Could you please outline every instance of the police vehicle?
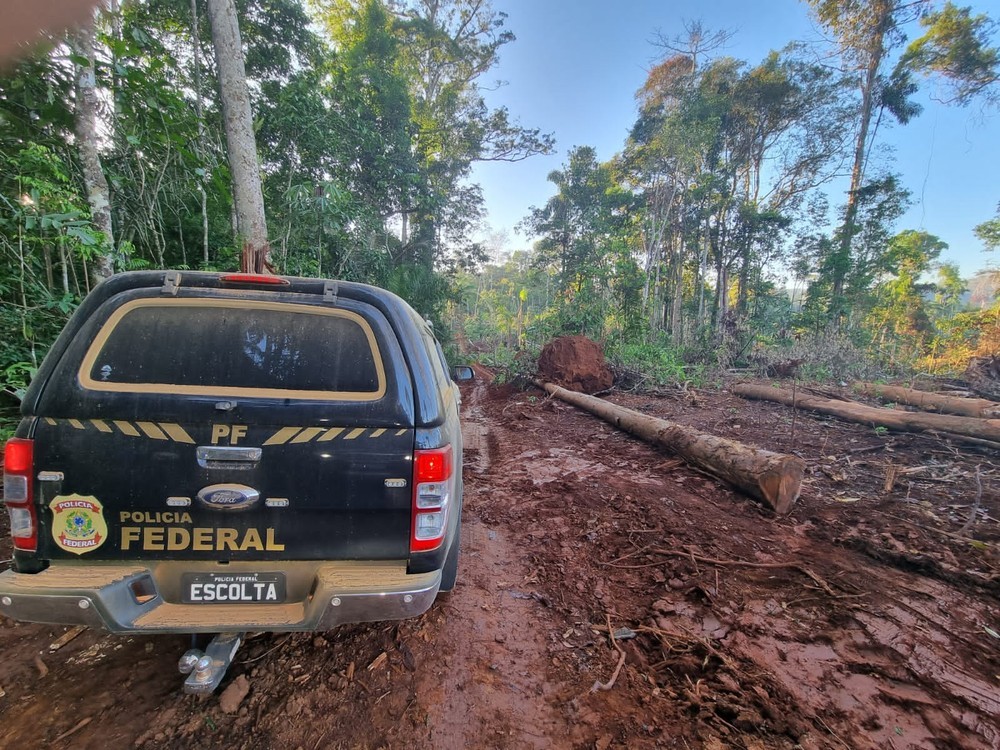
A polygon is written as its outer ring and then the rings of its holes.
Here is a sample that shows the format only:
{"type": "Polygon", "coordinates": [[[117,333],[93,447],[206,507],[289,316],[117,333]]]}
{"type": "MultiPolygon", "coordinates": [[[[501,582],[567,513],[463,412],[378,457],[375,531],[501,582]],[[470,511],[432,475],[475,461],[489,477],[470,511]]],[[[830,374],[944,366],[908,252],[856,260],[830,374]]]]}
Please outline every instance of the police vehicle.
{"type": "MultiPolygon", "coordinates": [[[[193,693],[214,690],[244,631],[322,631],[344,623],[405,618],[421,614],[456,582],[462,495],[459,392],[430,326],[410,306],[388,291],[361,284],[279,276],[171,271],[123,273],[102,283],[84,300],[48,354],[22,402],[22,419],[4,454],[4,497],[13,538],[13,569],[0,574],[0,613],[17,620],[85,625],[122,633],[222,633],[204,652],[189,653],[181,665],[193,693]]],[[[472,377],[470,368],[456,368],[455,380],[472,377]]]]}

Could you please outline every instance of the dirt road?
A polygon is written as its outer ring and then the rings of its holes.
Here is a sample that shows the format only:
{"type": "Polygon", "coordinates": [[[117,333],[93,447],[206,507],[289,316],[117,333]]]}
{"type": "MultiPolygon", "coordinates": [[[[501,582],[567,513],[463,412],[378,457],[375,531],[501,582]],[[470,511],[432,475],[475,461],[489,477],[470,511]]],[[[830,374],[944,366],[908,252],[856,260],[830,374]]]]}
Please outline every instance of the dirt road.
{"type": "Polygon", "coordinates": [[[893,436],[792,413],[777,405],[742,402],[722,392],[610,397],[634,408],[806,458],[811,470],[800,505],[787,519],[778,519],[671,457],[541,394],[491,387],[482,377],[466,394],[466,491],[460,583],[422,618],[407,622],[354,626],[319,635],[259,635],[241,649],[229,678],[246,677],[250,692],[227,714],[217,698],[202,700],[180,694],[175,662],[187,644],[178,637],[123,638],[87,631],[53,653],[49,647],[66,629],[6,622],[0,632],[5,664],[0,671],[0,747],[145,748],[731,748],[1000,748],[1000,513],[995,460],[921,436],[893,436]],[[971,510],[976,466],[983,489],[972,544],[959,534],[971,510]]]}

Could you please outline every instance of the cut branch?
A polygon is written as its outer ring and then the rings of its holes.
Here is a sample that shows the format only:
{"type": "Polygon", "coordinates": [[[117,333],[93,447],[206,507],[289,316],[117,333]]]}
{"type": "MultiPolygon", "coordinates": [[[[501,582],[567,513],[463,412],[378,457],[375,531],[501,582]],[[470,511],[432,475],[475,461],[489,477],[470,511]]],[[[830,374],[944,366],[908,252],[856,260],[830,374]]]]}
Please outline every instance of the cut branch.
{"type": "Polygon", "coordinates": [[[779,514],[788,514],[799,495],[806,464],[799,458],[748,446],[732,440],[698,432],[694,429],[640,413],[585,394],[573,392],[552,384],[535,380],[535,384],[552,395],[601,418],[613,425],[646,441],[666,448],[684,459],[760,501],[779,514]]]}
{"type": "Polygon", "coordinates": [[[740,384],[733,387],[732,392],[744,398],[771,401],[837,417],[847,421],[911,432],[940,431],[995,442],[1000,441],[1000,419],[985,419],[948,415],[907,412],[868,406],[856,402],[835,400],[805,395],[794,395],[786,390],[754,384],[740,384]]]}
{"type": "Polygon", "coordinates": [[[1000,417],[1000,404],[985,399],[965,398],[911,389],[900,386],[882,385],[864,382],[854,383],[854,391],[886,401],[907,404],[926,411],[977,418],[991,419],[1000,417]]]}

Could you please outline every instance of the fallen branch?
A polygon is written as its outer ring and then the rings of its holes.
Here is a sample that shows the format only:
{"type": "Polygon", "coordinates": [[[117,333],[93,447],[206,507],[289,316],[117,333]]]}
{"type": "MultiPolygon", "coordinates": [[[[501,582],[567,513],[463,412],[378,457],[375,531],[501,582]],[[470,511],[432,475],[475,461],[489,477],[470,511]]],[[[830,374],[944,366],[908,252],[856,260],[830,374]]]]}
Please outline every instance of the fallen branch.
{"type": "Polygon", "coordinates": [[[844,596],[835,592],[826,581],[809,569],[797,563],[791,562],[761,563],[737,560],[726,560],[710,558],[693,553],[690,549],[683,551],[670,550],[659,548],[655,548],[649,551],[659,554],[674,557],[696,560],[706,564],[715,565],[723,567],[739,567],[753,569],[787,569],[799,572],[811,579],[826,593],[833,598],[852,598],[857,595],[844,596]]]}
{"type": "MultiPolygon", "coordinates": [[[[968,537],[958,533],[952,532],[936,527],[925,524],[900,516],[875,509],[870,509],[870,512],[876,513],[900,522],[905,523],[933,534],[939,534],[957,541],[968,543],[972,541],[968,537]]],[[[987,547],[995,546],[987,542],[977,542],[977,544],[987,547]]]]}
{"type": "Polygon", "coordinates": [[[717,478],[725,481],[760,501],[779,514],[788,514],[799,495],[806,463],[800,458],[748,446],[732,440],[700,432],[693,429],[640,413],[591,396],[570,391],[555,385],[535,380],[535,384],[550,394],[601,418],[613,425],[646,441],[664,447],[717,478]]]}
{"type": "Polygon", "coordinates": [[[732,392],[744,398],[771,401],[834,416],[850,422],[886,427],[902,431],[917,432],[937,430],[984,440],[1000,442],[1000,419],[985,419],[937,414],[906,412],[868,406],[855,402],[845,402],[810,396],[794,395],[784,390],[767,386],[751,384],[740,384],[733,387],[732,392]]]}
{"type": "Polygon", "coordinates": [[[1000,451],[1000,442],[989,440],[980,439],[972,437],[945,432],[929,431],[932,432],[942,439],[951,440],[957,440],[969,445],[973,445],[996,451],[1000,451]]]}
{"type": "Polygon", "coordinates": [[[92,717],[87,717],[82,719],[75,725],[72,728],[58,736],[54,741],[55,744],[62,740],[67,738],[87,726],[92,722],[92,717]]]}
{"type": "Polygon", "coordinates": [[[1000,417],[1000,404],[985,399],[956,397],[925,391],[916,390],[900,386],[884,385],[859,381],[853,385],[854,391],[886,401],[906,404],[927,411],[970,417],[991,419],[1000,417]]]}

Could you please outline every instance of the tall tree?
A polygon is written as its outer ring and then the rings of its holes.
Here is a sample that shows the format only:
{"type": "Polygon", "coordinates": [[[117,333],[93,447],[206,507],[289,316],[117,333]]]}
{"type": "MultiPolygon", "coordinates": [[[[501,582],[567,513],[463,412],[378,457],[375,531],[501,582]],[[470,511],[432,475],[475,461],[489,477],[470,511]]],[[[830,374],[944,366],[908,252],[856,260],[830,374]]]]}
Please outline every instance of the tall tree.
{"type": "Polygon", "coordinates": [[[269,245],[259,164],[247,85],[242,44],[234,0],[208,0],[207,4],[211,27],[231,174],[238,235],[243,244],[241,269],[247,272],[259,273],[269,269],[269,245]]]}
{"type": "Polygon", "coordinates": [[[410,211],[413,229],[408,239],[407,256],[429,267],[445,250],[445,237],[451,233],[452,244],[461,247],[470,241],[462,235],[462,223],[448,220],[461,218],[474,195],[462,187],[475,161],[516,161],[552,151],[553,139],[536,129],[524,128],[512,122],[507,108],[489,109],[481,91],[481,79],[497,64],[501,48],[515,39],[513,33],[505,28],[506,14],[494,10],[489,0],[390,0],[389,6],[397,18],[396,29],[402,42],[403,62],[409,79],[416,132],[414,147],[426,185],[410,211]]]}
{"type": "Polygon", "coordinates": [[[110,189],[103,168],[99,152],[100,134],[99,96],[95,71],[95,29],[93,15],[71,34],[71,44],[74,55],[76,87],[76,106],[74,127],[87,194],[94,225],[104,236],[103,247],[93,255],[90,273],[95,284],[114,273],[110,255],[114,248],[110,189]]]}
{"type": "Polygon", "coordinates": [[[763,288],[764,269],[781,253],[783,232],[806,195],[841,169],[842,134],[853,111],[843,105],[843,80],[823,66],[801,61],[793,49],[772,53],[752,69],[731,57],[705,61],[696,69],[694,52],[675,55],[654,67],[637,97],[641,111],[623,153],[622,165],[627,181],[645,197],[640,229],[647,270],[646,293],[653,328],[669,329],[675,338],[681,335],[684,295],[696,291],[698,324],[706,329],[723,317],[734,300],[741,318],[756,309],[756,291],[763,288]],[[713,304],[707,304],[707,285],[715,275],[713,304]],[[737,291],[731,300],[732,278],[737,291]],[[660,291],[669,304],[660,304],[660,291]]]}
{"type": "Polygon", "coordinates": [[[616,283],[616,255],[628,254],[628,248],[622,240],[626,214],[631,202],[631,195],[618,184],[611,164],[599,162],[593,147],[578,147],[570,152],[567,164],[549,174],[548,178],[558,190],[541,208],[533,207],[521,224],[532,234],[542,236],[536,247],[536,262],[556,267],[558,309],[563,327],[597,336],[602,336],[609,302],[616,283]]]}
{"type": "MultiPolygon", "coordinates": [[[[859,195],[863,186],[873,124],[877,113],[893,101],[893,95],[910,87],[904,71],[895,81],[889,81],[884,74],[891,51],[905,39],[899,27],[917,16],[929,0],[806,0],[812,8],[816,18],[836,38],[842,59],[855,78],[860,98],[849,187],[842,222],[837,231],[831,254],[826,258],[822,271],[830,280],[831,293],[829,313],[833,321],[839,321],[846,313],[843,298],[845,283],[850,272],[852,243],[858,232],[857,219],[859,195]]],[[[894,114],[904,121],[917,112],[901,103],[894,108],[894,114]]]]}

